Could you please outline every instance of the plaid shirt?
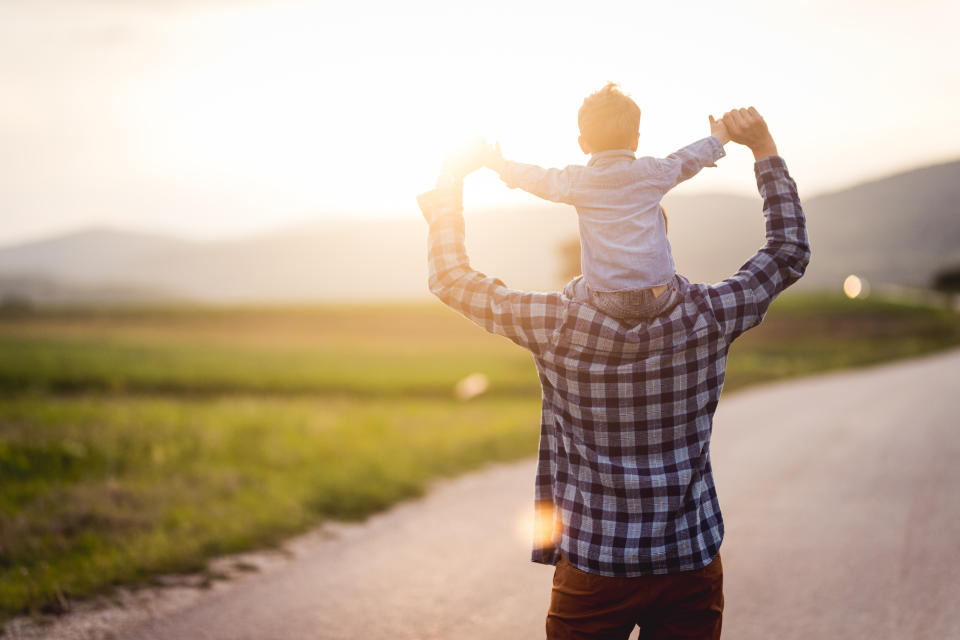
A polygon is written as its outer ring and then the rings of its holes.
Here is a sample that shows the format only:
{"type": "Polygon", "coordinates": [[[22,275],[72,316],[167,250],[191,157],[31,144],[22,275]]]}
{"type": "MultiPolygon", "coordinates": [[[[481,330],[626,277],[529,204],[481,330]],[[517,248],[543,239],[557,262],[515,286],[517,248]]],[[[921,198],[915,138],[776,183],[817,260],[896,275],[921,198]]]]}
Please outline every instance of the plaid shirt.
{"type": "Polygon", "coordinates": [[[538,467],[535,490],[538,523],[532,560],[554,565],[562,553],[580,570],[607,576],[634,576],[695,570],[707,565],[719,550],[723,534],[723,523],[713,480],[709,451],[712,421],[724,380],[727,353],[732,340],[761,321],[772,299],[803,274],[810,255],[803,214],[795,185],[781,157],[768,157],[754,165],[766,220],[766,244],[730,278],[714,285],[692,284],[681,277],[681,302],[669,314],[632,327],[572,299],[569,284],[564,294],[515,291],[471,268],[465,250],[460,190],[439,189],[420,196],[420,206],[429,223],[429,287],[443,302],[491,332],[504,336],[534,354],[543,394],[538,467]]]}

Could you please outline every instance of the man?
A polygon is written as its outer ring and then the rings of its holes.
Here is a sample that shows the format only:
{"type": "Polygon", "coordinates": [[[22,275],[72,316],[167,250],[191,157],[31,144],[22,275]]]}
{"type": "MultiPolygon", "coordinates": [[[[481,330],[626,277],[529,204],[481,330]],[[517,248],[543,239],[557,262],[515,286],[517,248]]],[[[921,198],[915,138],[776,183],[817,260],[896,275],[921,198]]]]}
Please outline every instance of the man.
{"type": "Polygon", "coordinates": [[[693,284],[679,277],[681,301],[667,314],[630,326],[573,299],[582,277],[574,278],[562,294],[517,292],[471,268],[465,251],[462,212],[462,176],[442,176],[436,189],[418,198],[429,227],[430,291],[469,319],[533,352],[544,395],[535,493],[538,526],[532,560],[556,566],[546,626],[548,638],[625,638],[639,624],[642,638],[719,638],[723,604],[720,546],[724,529],[713,480],[709,452],[712,420],[723,384],[727,352],[733,339],[760,322],[773,298],[803,275],[810,254],[797,190],[762,117],[752,108],[729,111],[722,119],[733,141],[751,148],[766,222],[766,244],[731,277],[715,285],[693,284]]]}

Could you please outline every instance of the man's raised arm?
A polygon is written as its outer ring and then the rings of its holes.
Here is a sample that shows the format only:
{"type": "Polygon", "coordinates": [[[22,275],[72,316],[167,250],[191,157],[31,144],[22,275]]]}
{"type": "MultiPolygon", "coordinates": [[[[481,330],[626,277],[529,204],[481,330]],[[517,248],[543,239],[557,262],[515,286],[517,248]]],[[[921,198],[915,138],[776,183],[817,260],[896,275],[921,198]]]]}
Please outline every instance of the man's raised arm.
{"type": "Polygon", "coordinates": [[[810,258],[804,215],[795,183],[790,176],[764,120],[754,108],[731,110],[722,118],[733,141],[749,147],[754,155],[758,188],[763,199],[763,210],[766,226],[766,241],[764,246],[730,278],[709,288],[711,302],[718,319],[731,339],[760,322],[774,298],[803,275],[810,258]]]}
{"type": "Polygon", "coordinates": [[[509,289],[500,280],[489,277],[471,268],[465,249],[465,235],[462,214],[462,183],[457,176],[438,181],[438,188],[418,197],[418,202],[429,227],[428,250],[429,284],[431,292],[447,305],[489,331],[506,337],[519,345],[536,352],[549,341],[550,337],[561,321],[563,306],[562,297],[556,293],[529,293],[509,289]]]}

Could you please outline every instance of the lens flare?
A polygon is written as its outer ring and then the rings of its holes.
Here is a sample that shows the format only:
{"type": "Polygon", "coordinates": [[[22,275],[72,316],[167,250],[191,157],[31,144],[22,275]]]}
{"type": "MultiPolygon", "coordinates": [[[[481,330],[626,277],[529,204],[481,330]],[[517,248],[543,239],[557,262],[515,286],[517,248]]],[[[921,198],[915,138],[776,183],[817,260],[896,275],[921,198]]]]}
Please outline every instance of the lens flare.
{"type": "Polygon", "coordinates": [[[855,299],[862,294],[864,290],[863,281],[858,276],[851,274],[844,281],[843,286],[843,290],[846,296],[851,299],[855,299]]]}
{"type": "Polygon", "coordinates": [[[455,387],[455,394],[458,399],[463,400],[469,400],[486,392],[489,387],[489,381],[487,376],[482,373],[474,373],[458,381],[455,387]]]}
{"type": "Polygon", "coordinates": [[[535,548],[542,548],[556,546],[560,541],[561,525],[556,516],[556,512],[551,502],[540,502],[535,506],[534,510],[525,512],[518,522],[517,533],[524,541],[529,541],[531,533],[533,534],[532,540],[535,548]]]}

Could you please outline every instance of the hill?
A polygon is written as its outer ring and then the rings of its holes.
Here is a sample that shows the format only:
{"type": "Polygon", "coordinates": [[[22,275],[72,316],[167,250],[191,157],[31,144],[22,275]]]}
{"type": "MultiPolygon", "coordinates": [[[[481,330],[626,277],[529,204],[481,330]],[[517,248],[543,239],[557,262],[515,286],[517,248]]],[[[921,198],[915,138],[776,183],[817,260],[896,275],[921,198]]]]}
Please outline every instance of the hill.
{"type": "MultiPolygon", "coordinates": [[[[111,300],[182,297],[215,302],[402,299],[426,297],[425,226],[412,215],[406,219],[325,221],[238,240],[202,242],[108,229],[92,229],[0,249],[0,296],[26,297],[40,303],[71,299],[92,291],[111,300]],[[43,293],[57,290],[55,297],[43,293]]],[[[836,288],[850,272],[874,282],[925,287],[937,269],[960,262],[960,161],[905,172],[833,193],[804,200],[814,258],[801,285],[807,288],[836,288]]],[[[576,236],[576,217],[571,207],[541,203],[510,211],[470,210],[468,192],[468,246],[474,266],[518,288],[546,290],[559,288],[563,266],[559,246],[576,236]]],[[[760,199],[726,195],[670,196],[664,202],[670,218],[670,239],[679,271],[694,281],[716,282],[731,273],[763,243],[763,226],[760,220],[760,199]]]]}

